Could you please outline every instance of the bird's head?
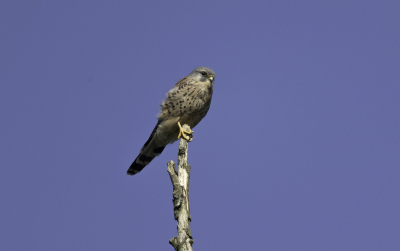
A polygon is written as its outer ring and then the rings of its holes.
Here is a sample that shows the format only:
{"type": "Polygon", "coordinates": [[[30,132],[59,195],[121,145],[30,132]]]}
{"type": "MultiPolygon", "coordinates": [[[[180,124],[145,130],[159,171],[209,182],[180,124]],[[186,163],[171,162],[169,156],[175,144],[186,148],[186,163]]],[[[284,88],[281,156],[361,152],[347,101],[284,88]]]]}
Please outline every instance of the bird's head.
{"type": "Polygon", "coordinates": [[[208,80],[212,85],[215,78],[215,73],[212,69],[202,66],[204,67],[198,67],[193,70],[189,75],[188,77],[194,78],[199,81],[203,82],[207,82],[208,80]]]}

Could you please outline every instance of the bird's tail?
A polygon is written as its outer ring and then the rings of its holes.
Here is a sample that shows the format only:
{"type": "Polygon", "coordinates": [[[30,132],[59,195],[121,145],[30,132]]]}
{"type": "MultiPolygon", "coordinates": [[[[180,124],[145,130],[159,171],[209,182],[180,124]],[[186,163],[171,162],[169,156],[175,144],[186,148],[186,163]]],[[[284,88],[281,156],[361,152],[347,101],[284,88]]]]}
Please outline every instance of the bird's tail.
{"type": "Polygon", "coordinates": [[[166,145],[159,145],[159,143],[157,139],[156,141],[157,134],[157,130],[159,126],[159,122],[155,127],[149,138],[142,148],[139,155],[138,155],[133,163],[132,163],[127,172],[128,175],[134,175],[138,173],[147,165],[157,156],[161,154],[164,149],[166,145]]]}

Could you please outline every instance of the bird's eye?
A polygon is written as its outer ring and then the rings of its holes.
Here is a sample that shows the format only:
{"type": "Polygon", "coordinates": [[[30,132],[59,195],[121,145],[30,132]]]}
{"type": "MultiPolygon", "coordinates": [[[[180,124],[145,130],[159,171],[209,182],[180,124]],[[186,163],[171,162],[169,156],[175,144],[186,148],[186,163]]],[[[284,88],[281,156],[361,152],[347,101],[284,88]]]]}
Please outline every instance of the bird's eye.
{"type": "Polygon", "coordinates": [[[205,76],[207,75],[206,72],[201,72],[202,75],[205,76]]]}

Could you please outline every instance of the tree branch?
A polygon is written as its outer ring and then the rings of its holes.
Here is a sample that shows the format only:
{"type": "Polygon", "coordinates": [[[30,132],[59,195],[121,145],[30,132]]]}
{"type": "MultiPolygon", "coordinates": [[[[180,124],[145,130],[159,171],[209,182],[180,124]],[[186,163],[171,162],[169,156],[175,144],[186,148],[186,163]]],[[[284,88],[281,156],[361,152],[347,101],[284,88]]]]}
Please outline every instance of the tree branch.
{"type": "MultiPolygon", "coordinates": [[[[190,174],[191,168],[187,160],[188,142],[186,139],[182,138],[179,143],[178,158],[178,165],[179,173],[176,169],[175,163],[171,160],[168,164],[168,168],[167,170],[170,176],[173,187],[173,194],[174,216],[177,223],[178,236],[174,237],[169,240],[169,243],[174,247],[176,251],[192,251],[193,238],[191,234],[190,225],[191,220],[189,202],[189,184],[190,174]]],[[[183,129],[187,131],[191,131],[190,127],[187,124],[183,125],[183,129]]]]}

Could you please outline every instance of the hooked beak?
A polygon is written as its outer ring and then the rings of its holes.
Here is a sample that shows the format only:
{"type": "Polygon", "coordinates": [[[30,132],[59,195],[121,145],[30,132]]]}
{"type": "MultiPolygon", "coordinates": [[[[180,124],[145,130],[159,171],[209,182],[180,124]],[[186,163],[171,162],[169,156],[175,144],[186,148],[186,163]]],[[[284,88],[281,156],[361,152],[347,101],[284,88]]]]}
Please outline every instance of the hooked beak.
{"type": "Polygon", "coordinates": [[[212,76],[210,76],[209,79],[212,83],[214,79],[214,77],[212,76]]]}

